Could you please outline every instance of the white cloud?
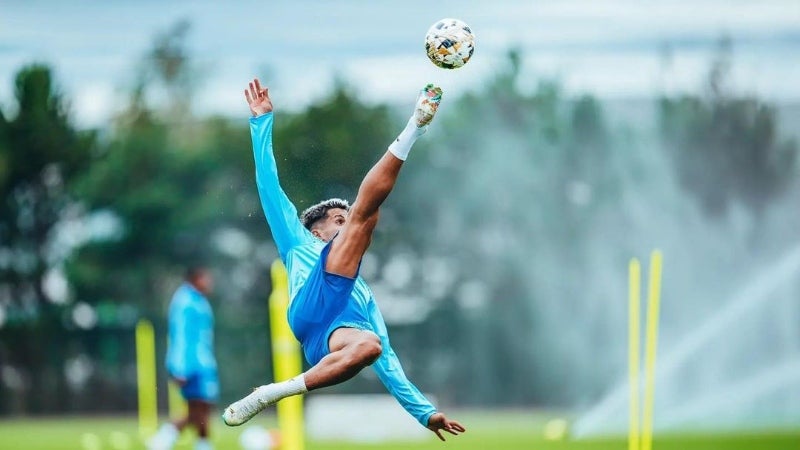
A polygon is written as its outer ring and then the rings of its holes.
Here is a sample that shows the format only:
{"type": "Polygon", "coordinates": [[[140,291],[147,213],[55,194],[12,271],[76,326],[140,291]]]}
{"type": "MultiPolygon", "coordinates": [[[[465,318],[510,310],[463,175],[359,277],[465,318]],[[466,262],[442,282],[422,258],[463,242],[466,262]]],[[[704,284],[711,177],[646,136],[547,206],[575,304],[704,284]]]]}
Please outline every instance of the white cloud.
{"type": "Polygon", "coordinates": [[[115,89],[110,83],[100,81],[98,82],[78,87],[70,97],[72,100],[72,109],[74,110],[77,123],[82,126],[93,127],[97,127],[103,125],[113,113],[118,112],[114,109],[120,106],[115,89]]]}

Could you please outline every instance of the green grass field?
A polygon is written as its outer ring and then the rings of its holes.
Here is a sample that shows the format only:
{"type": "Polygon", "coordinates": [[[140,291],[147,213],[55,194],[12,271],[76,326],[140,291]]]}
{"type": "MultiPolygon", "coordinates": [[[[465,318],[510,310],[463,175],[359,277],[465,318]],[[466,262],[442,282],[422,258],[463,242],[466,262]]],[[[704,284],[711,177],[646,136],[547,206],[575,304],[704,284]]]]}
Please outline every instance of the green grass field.
{"type": "MultiPolygon", "coordinates": [[[[306,448],[310,450],[371,449],[391,450],[420,449],[509,450],[520,449],[554,450],[626,450],[625,438],[614,438],[576,441],[568,440],[551,441],[544,438],[544,423],[547,418],[536,414],[503,412],[499,413],[466,413],[458,415],[469,428],[465,435],[450,439],[445,443],[440,442],[432,435],[429,441],[418,443],[401,442],[369,445],[337,442],[308,442],[306,448]]],[[[30,419],[0,420],[0,450],[43,450],[47,449],[82,450],[128,450],[145,448],[138,439],[136,422],[134,418],[80,417],[76,418],[30,419]]],[[[800,450],[800,429],[791,432],[672,435],[655,437],[654,450],[709,450],[714,449],[737,450],[800,450]]],[[[216,424],[213,428],[215,447],[219,450],[239,449],[238,438],[241,429],[216,424]]],[[[177,449],[189,450],[193,448],[190,434],[186,433],[177,449]]],[[[269,427],[275,423],[268,417],[263,417],[258,424],[269,427]]]]}

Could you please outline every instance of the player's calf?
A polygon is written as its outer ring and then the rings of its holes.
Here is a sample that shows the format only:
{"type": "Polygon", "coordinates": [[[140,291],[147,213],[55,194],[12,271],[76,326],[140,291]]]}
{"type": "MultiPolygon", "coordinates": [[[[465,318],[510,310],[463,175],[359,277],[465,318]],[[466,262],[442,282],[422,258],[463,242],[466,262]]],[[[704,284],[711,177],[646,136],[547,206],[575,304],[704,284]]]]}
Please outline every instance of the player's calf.
{"type": "Polygon", "coordinates": [[[375,336],[376,339],[364,339],[357,342],[353,345],[351,357],[351,365],[361,365],[362,368],[372,364],[382,355],[382,346],[379,339],[375,336]]]}
{"type": "Polygon", "coordinates": [[[372,332],[351,328],[338,328],[331,336],[329,340],[330,353],[304,374],[304,378],[309,390],[319,389],[341,383],[348,380],[358,374],[361,370],[375,362],[382,352],[382,348],[379,337],[372,332]]]}

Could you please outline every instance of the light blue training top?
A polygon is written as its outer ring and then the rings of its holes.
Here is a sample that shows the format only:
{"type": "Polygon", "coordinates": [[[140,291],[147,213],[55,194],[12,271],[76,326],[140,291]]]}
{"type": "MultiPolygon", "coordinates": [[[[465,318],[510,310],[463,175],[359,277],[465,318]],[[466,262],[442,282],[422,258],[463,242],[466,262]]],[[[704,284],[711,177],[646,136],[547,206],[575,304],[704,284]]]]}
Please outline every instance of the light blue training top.
{"type": "MultiPolygon", "coordinates": [[[[272,143],[273,112],[249,119],[255,160],[257,186],[263,209],[280,256],[286,267],[289,275],[289,295],[292,300],[303,285],[326,244],[314,236],[301,223],[296,209],[280,186],[272,143]]],[[[372,366],[378,377],[387,389],[410,415],[416,418],[423,426],[427,426],[430,416],[437,411],[430,402],[407,378],[395,353],[391,348],[385,323],[374,299],[372,292],[364,280],[359,276],[356,281],[350,300],[360,305],[368,314],[373,330],[380,338],[383,350],[381,356],[372,366]]]]}
{"type": "Polygon", "coordinates": [[[183,283],[175,292],[169,305],[168,320],[168,346],[166,358],[167,370],[172,376],[185,379],[193,375],[200,373],[216,372],[217,366],[213,349],[213,337],[214,317],[210,304],[204,295],[188,283],[183,283]]]}

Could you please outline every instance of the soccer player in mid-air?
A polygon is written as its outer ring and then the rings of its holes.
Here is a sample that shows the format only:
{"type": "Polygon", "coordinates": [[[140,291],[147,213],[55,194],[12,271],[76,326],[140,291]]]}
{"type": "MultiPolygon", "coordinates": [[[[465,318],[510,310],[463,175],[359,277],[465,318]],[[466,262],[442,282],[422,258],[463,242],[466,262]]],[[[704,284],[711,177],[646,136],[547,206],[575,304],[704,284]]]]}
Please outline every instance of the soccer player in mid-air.
{"type": "Polygon", "coordinates": [[[305,357],[313,367],[292,379],[260,386],[249,395],[226,408],[222,416],[227,425],[240,425],[267,407],[286,397],[342,383],[353,377],[366,367],[372,365],[380,380],[409,414],[444,441],[443,431],[454,435],[466,431],[462,425],[439,412],[407,378],[390,344],[385,323],[369,287],[359,274],[361,260],[371,241],[374,228],[378,222],[380,207],[391,191],[414,142],[426,131],[438,108],[442,90],[429,84],[420,93],[414,113],[405,128],[364,178],[352,206],[342,199],[329,199],[310,207],[298,218],[297,211],[280,186],[272,145],[273,107],[268,92],[256,78],[244,92],[251,114],[250,125],[255,161],[257,187],[264,211],[280,256],[289,273],[290,304],[288,314],[289,325],[302,346],[305,357]]]}

